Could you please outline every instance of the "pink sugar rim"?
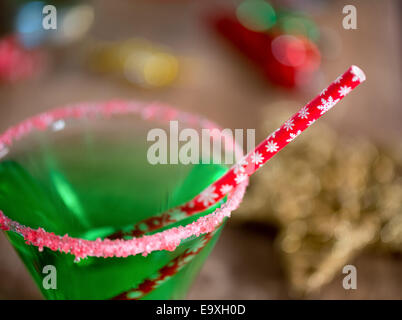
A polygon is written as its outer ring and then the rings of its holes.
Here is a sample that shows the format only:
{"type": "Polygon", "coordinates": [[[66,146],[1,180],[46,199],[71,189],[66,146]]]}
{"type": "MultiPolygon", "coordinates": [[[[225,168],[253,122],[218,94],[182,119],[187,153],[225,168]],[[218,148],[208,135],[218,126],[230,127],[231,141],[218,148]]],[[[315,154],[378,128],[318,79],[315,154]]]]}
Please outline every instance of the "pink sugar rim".
{"type": "MultiPolygon", "coordinates": [[[[198,219],[192,223],[185,226],[174,227],[157,233],[127,240],[121,239],[112,240],[106,239],[87,240],[78,238],[74,238],[67,235],[61,236],[48,232],[41,228],[33,229],[10,219],[0,209],[0,229],[7,231],[13,231],[21,235],[28,245],[35,245],[41,251],[46,247],[53,251],[58,251],[71,254],[75,256],[76,261],[88,257],[126,257],[139,254],[145,256],[154,251],[161,250],[174,251],[180,244],[182,240],[210,232],[220,225],[225,217],[230,217],[231,212],[237,208],[242,200],[248,183],[248,179],[236,187],[228,196],[228,200],[219,208],[213,212],[198,219]]],[[[59,120],[65,120],[71,118],[81,118],[94,116],[100,114],[107,117],[114,114],[135,113],[140,113],[144,119],[163,116],[163,120],[181,120],[193,125],[197,123],[206,128],[218,128],[213,122],[195,115],[179,111],[173,108],[157,103],[145,104],[115,100],[99,104],[84,103],[51,110],[30,118],[7,130],[0,137],[0,154],[16,141],[28,134],[34,129],[42,131],[47,129],[50,125],[59,120]]],[[[235,143],[235,153],[242,153],[240,147],[235,143]]]]}

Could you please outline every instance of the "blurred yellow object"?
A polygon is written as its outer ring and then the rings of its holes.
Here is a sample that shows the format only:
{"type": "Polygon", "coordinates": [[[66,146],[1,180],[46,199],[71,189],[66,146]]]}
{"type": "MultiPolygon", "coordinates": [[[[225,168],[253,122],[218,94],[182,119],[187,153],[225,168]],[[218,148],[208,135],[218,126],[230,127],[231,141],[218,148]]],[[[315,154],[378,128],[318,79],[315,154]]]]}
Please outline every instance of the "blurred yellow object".
{"type": "Polygon", "coordinates": [[[124,78],[128,82],[143,88],[155,88],[167,86],[171,84],[177,79],[179,71],[179,62],[177,58],[166,49],[142,39],[131,39],[123,42],[99,44],[94,48],[90,55],[89,66],[93,71],[101,73],[110,74],[120,78],[124,78]]]}
{"type": "Polygon", "coordinates": [[[95,18],[95,15],[93,7],[89,5],[82,4],[77,6],[73,7],[66,12],[62,21],[62,25],[61,32],[58,36],[62,42],[69,43],[73,42],[82,38],[87,34],[92,25],[95,18]]]}
{"type": "MultiPolygon", "coordinates": [[[[292,288],[298,293],[306,293],[315,291],[328,282],[363,249],[369,245],[375,244],[386,250],[402,251],[402,151],[398,153],[398,149],[388,150],[366,139],[340,137],[323,122],[316,124],[270,162],[267,166],[252,177],[249,189],[241,206],[233,216],[234,221],[254,220],[277,225],[280,231],[276,240],[278,247],[282,254],[292,288]]],[[[283,102],[281,106],[268,108],[264,110],[262,132],[270,132],[286,119],[290,111],[283,107],[283,102]]]]}

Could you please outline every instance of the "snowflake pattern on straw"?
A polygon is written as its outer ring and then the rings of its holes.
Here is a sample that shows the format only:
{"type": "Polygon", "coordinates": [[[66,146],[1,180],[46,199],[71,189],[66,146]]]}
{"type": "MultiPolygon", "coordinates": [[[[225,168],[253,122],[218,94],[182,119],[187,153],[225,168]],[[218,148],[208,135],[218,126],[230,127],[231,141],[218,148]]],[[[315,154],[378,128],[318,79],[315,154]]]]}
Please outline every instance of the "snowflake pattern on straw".
{"type": "MultiPolygon", "coordinates": [[[[202,249],[203,249],[205,245],[207,242],[205,238],[201,239],[201,241],[196,241],[194,245],[189,250],[192,254],[196,254],[198,252],[202,249]]],[[[189,260],[191,260],[190,258],[189,260]]]]}
{"type": "Polygon", "coordinates": [[[287,131],[292,130],[294,125],[294,120],[292,119],[290,119],[286,121],[283,126],[286,130],[287,131]]]}
{"type": "Polygon", "coordinates": [[[243,181],[273,156],[288,143],[292,141],[319,118],[329,110],[360,83],[351,81],[354,76],[359,76],[358,80],[365,80],[364,73],[356,67],[350,67],[344,74],[340,76],[329,86],[321,91],[320,95],[307,104],[288,120],[278,129],[273,132],[266,138],[265,143],[258,145],[248,156],[249,163],[255,166],[235,165],[228,174],[221,178],[222,182],[218,180],[215,184],[220,188],[223,184],[228,184],[234,186],[241,181],[243,181]]]}
{"type": "Polygon", "coordinates": [[[361,82],[365,81],[366,78],[364,72],[359,68],[355,66],[351,66],[350,70],[349,68],[351,74],[353,75],[352,82],[361,82]]]}
{"type": "Polygon", "coordinates": [[[125,292],[124,292],[113,298],[113,300],[138,300],[159,287],[167,281],[172,278],[174,274],[178,272],[195,258],[199,252],[201,252],[213,237],[216,232],[217,231],[213,231],[202,236],[192,247],[188,249],[182,254],[178,256],[171,261],[165,266],[163,267],[143,281],[141,284],[125,292]]]}
{"type": "Polygon", "coordinates": [[[236,184],[239,184],[245,181],[246,179],[247,181],[248,175],[246,174],[238,174],[237,176],[236,174],[235,180],[236,184]]]}
{"type": "Polygon", "coordinates": [[[170,210],[169,213],[172,220],[178,221],[183,219],[187,217],[187,213],[179,209],[172,209],[174,210],[170,210]]]}
{"type": "Polygon", "coordinates": [[[290,133],[290,138],[285,141],[290,142],[292,141],[298,136],[301,134],[301,130],[298,130],[297,133],[290,133]]]}
{"type": "Polygon", "coordinates": [[[244,173],[245,171],[245,166],[249,165],[248,164],[247,159],[246,161],[246,157],[244,157],[234,166],[234,170],[233,168],[235,174],[244,173]]]}
{"type": "Polygon", "coordinates": [[[245,171],[245,169],[243,165],[239,163],[235,165],[234,168],[234,173],[237,174],[244,173],[245,171]]]}
{"type": "Polygon", "coordinates": [[[216,193],[215,192],[216,187],[214,186],[210,186],[201,193],[198,199],[199,202],[203,203],[204,206],[208,206],[210,204],[214,203],[216,198],[218,197],[218,194],[216,193]]]}
{"type": "Polygon", "coordinates": [[[305,106],[299,111],[298,116],[302,119],[307,119],[309,114],[308,109],[308,108],[309,107],[305,106]]]}
{"type": "Polygon", "coordinates": [[[277,143],[273,141],[268,141],[266,145],[266,150],[267,152],[271,152],[272,153],[277,152],[277,151],[279,147],[277,143]]]}
{"type": "Polygon", "coordinates": [[[314,120],[310,120],[307,125],[308,127],[315,123],[316,119],[312,119],[314,120]]]}
{"type": "Polygon", "coordinates": [[[251,160],[253,164],[258,165],[262,163],[264,159],[264,158],[262,154],[258,152],[254,152],[251,156],[251,160]]]}
{"type": "Polygon", "coordinates": [[[233,188],[233,186],[228,184],[225,184],[221,186],[220,190],[221,194],[226,194],[230,192],[233,188]]]}
{"type": "Polygon", "coordinates": [[[351,90],[351,88],[347,86],[341,86],[338,92],[340,95],[341,96],[346,96],[351,90]]]}
{"type": "Polygon", "coordinates": [[[330,95],[326,101],[323,97],[321,100],[321,105],[317,106],[318,109],[321,110],[321,115],[322,115],[332,108],[339,100],[339,99],[334,100],[331,95],[330,95]]]}

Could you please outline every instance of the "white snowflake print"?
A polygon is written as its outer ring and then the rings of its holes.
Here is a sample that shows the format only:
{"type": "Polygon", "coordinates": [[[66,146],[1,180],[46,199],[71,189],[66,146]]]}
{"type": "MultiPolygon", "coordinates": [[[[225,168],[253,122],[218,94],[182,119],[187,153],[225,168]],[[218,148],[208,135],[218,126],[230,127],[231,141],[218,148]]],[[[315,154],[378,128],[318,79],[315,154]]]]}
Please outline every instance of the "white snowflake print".
{"type": "Polygon", "coordinates": [[[236,174],[243,173],[245,172],[245,168],[240,164],[236,164],[234,167],[234,173],[236,174]]]}
{"type": "Polygon", "coordinates": [[[147,223],[143,222],[143,223],[138,224],[138,229],[142,231],[146,231],[148,230],[148,226],[147,223]]]}
{"type": "Polygon", "coordinates": [[[276,137],[276,133],[281,129],[279,128],[277,129],[266,138],[266,140],[269,140],[271,138],[275,138],[276,137]]]}
{"type": "Polygon", "coordinates": [[[346,96],[351,90],[351,88],[347,86],[341,86],[338,92],[339,92],[340,96],[346,96]]]}
{"type": "Polygon", "coordinates": [[[355,82],[359,80],[360,81],[362,80],[358,77],[360,76],[354,75],[352,79],[353,82],[355,82]]]}
{"type": "Polygon", "coordinates": [[[276,142],[272,141],[268,141],[266,145],[266,151],[269,152],[274,153],[272,152],[277,152],[277,151],[279,147],[276,142]]]}
{"type": "Polygon", "coordinates": [[[298,116],[302,119],[307,119],[309,114],[307,106],[305,106],[299,111],[298,116]]]}
{"type": "Polygon", "coordinates": [[[245,174],[237,174],[235,180],[237,184],[239,184],[247,179],[247,175],[245,174]]]}
{"type": "Polygon", "coordinates": [[[233,188],[233,186],[228,184],[224,184],[226,185],[222,185],[220,189],[221,194],[226,194],[232,190],[233,188]]]}
{"type": "Polygon", "coordinates": [[[290,138],[285,141],[290,142],[292,141],[298,136],[301,134],[301,130],[298,130],[297,133],[290,133],[290,138]]]}
{"type": "Polygon", "coordinates": [[[284,124],[284,128],[286,129],[286,131],[292,130],[294,125],[294,120],[292,119],[287,120],[284,124]]]}
{"type": "Polygon", "coordinates": [[[362,70],[355,66],[352,66],[352,70],[351,71],[354,76],[353,75],[352,81],[354,82],[358,81],[363,82],[365,80],[365,76],[362,70]]]}
{"type": "Polygon", "coordinates": [[[312,125],[316,120],[317,119],[312,119],[314,120],[310,120],[307,125],[308,127],[312,125]]]}
{"type": "MultiPolygon", "coordinates": [[[[206,243],[206,239],[202,239],[201,241],[196,241],[190,250],[190,252],[195,253],[204,247],[206,243]]],[[[188,255],[186,261],[187,262],[188,262],[194,258],[194,255],[188,255]]]]}
{"type": "Polygon", "coordinates": [[[258,152],[254,152],[251,156],[251,160],[253,164],[254,163],[256,165],[260,165],[258,164],[263,163],[264,158],[262,154],[257,151],[258,152]]]}
{"type": "Polygon", "coordinates": [[[187,216],[186,212],[182,211],[178,209],[174,209],[168,213],[170,213],[170,216],[173,220],[178,221],[183,219],[187,217],[187,216]]]}
{"type": "Polygon", "coordinates": [[[247,166],[248,162],[246,161],[246,157],[243,157],[234,167],[234,172],[235,174],[244,173],[245,171],[244,165],[245,166],[247,166]]]}
{"type": "Polygon", "coordinates": [[[242,166],[246,166],[248,164],[247,160],[247,156],[243,156],[245,157],[242,157],[240,161],[238,163],[242,165],[242,166]]]}
{"type": "Polygon", "coordinates": [[[326,88],[322,90],[320,94],[320,96],[326,95],[324,94],[326,93],[328,89],[326,88]]]}
{"type": "Polygon", "coordinates": [[[333,100],[332,96],[329,96],[327,100],[326,100],[322,98],[321,101],[321,105],[317,107],[320,111],[321,109],[321,115],[323,114],[332,108],[339,100],[340,99],[333,100]]]}
{"type": "Polygon", "coordinates": [[[195,204],[194,200],[192,200],[188,203],[188,207],[190,208],[194,208],[195,204]]]}
{"type": "Polygon", "coordinates": [[[216,194],[215,191],[216,187],[214,186],[210,186],[201,193],[199,197],[198,202],[202,202],[204,206],[208,206],[211,202],[212,205],[215,201],[215,197],[216,199],[218,196],[217,192],[216,194]]]}
{"type": "Polygon", "coordinates": [[[342,75],[338,77],[337,77],[335,81],[333,82],[337,83],[341,83],[339,82],[343,79],[342,75]]]}

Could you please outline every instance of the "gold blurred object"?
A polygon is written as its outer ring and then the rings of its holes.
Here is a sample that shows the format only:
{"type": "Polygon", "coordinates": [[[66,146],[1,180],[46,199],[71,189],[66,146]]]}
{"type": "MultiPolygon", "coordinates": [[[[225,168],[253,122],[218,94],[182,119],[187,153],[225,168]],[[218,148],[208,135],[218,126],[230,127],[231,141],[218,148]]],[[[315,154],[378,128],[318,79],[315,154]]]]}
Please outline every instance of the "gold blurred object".
{"type": "Polygon", "coordinates": [[[165,48],[154,44],[144,39],[130,39],[122,42],[98,44],[93,49],[89,59],[89,66],[93,71],[101,73],[110,74],[124,79],[130,83],[143,88],[156,88],[168,86],[174,82],[178,76],[179,70],[179,62],[177,58],[165,48]]]}
{"type": "MultiPolygon", "coordinates": [[[[292,289],[299,294],[308,293],[318,290],[329,281],[363,249],[370,245],[376,245],[386,250],[402,252],[402,149],[389,150],[363,138],[341,137],[321,121],[308,130],[252,177],[249,189],[241,206],[233,217],[235,221],[253,220],[278,226],[279,234],[276,240],[278,248],[282,255],[292,289]]],[[[289,109],[272,107],[264,110],[262,132],[270,132],[288,118],[289,109]]]]}
{"type": "Polygon", "coordinates": [[[87,4],[81,4],[68,9],[64,15],[62,21],[61,32],[57,33],[57,37],[56,35],[53,39],[59,43],[68,44],[83,38],[88,32],[93,24],[95,17],[95,13],[93,7],[87,4]]]}

